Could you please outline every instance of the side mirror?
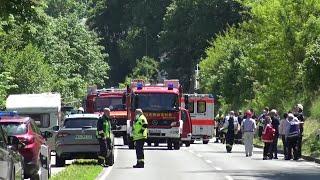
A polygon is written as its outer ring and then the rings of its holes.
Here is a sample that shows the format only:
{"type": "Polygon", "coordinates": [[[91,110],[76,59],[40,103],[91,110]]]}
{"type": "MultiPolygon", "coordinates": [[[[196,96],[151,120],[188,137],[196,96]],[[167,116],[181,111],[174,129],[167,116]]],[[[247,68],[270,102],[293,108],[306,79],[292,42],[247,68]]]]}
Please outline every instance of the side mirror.
{"type": "Polygon", "coordinates": [[[11,145],[18,145],[20,141],[19,140],[16,136],[8,136],[8,144],[11,145]]]}
{"type": "Polygon", "coordinates": [[[59,126],[53,126],[52,129],[54,131],[59,131],[59,126]]]}
{"type": "Polygon", "coordinates": [[[8,144],[10,149],[16,151],[24,147],[24,146],[16,136],[8,136],[8,144]]]}
{"type": "Polygon", "coordinates": [[[50,138],[54,135],[50,132],[48,131],[44,131],[46,132],[41,132],[41,134],[45,139],[50,138]]]}

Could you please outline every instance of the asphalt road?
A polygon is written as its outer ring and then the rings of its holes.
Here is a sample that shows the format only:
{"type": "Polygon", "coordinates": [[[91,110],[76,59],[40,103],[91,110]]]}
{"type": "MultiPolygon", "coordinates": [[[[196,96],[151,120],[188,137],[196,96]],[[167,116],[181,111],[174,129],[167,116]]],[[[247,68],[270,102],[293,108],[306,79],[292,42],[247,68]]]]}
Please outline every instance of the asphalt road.
{"type": "MultiPolygon", "coordinates": [[[[135,150],[130,150],[125,146],[116,146],[116,161],[114,166],[105,169],[103,176],[99,179],[118,180],[128,179],[135,180],[201,180],[212,179],[217,180],[222,179],[226,180],[239,179],[243,180],[256,179],[260,180],[265,179],[273,179],[306,180],[310,179],[315,180],[320,180],[320,165],[302,160],[298,161],[287,161],[283,160],[283,155],[280,155],[278,160],[262,160],[262,150],[255,148],[253,157],[245,157],[243,145],[235,145],[231,154],[225,152],[225,145],[221,144],[217,144],[211,142],[207,145],[199,143],[193,144],[188,148],[184,147],[179,150],[168,150],[164,145],[159,147],[149,147],[145,146],[145,159],[146,163],[144,169],[133,169],[132,167],[135,163],[135,150]]],[[[122,144],[118,138],[116,144],[122,144]]]]}

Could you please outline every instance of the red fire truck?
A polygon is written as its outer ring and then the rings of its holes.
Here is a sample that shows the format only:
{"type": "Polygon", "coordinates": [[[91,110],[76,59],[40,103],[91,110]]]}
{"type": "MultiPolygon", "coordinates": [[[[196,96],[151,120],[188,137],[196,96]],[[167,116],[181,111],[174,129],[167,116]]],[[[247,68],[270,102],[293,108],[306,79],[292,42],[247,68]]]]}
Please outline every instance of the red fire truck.
{"type": "Polygon", "coordinates": [[[98,113],[103,112],[104,107],[105,108],[110,108],[111,112],[112,122],[112,130],[115,136],[118,137],[123,136],[123,140],[125,145],[127,145],[127,120],[126,97],[126,90],[124,89],[117,89],[113,88],[105,89],[98,89],[94,86],[88,88],[88,93],[85,102],[85,112],[92,113],[98,113]]]}
{"type": "Polygon", "coordinates": [[[214,120],[214,99],[213,95],[209,94],[198,94],[194,93],[196,94],[185,94],[182,103],[183,106],[187,104],[187,106],[185,106],[189,111],[191,116],[192,124],[192,140],[202,140],[203,144],[207,144],[214,134],[215,121],[214,120]],[[184,101],[188,101],[188,103],[184,103],[186,102],[184,101]]]}
{"type": "Polygon", "coordinates": [[[131,83],[131,87],[127,87],[127,103],[128,117],[127,126],[128,142],[130,150],[134,148],[131,131],[133,122],[135,117],[135,109],[141,108],[148,121],[148,137],[147,142],[150,146],[152,142],[157,146],[161,143],[167,143],[168,149],[172,149],[172,147],[177,150],[179,149],[182,142],[186,143],[186,146],[190,145],[191,137],[191,123],[189,113],[186,109],[181,108],[182,89],[178,80],[165,80],[163,84],[151,85],[139,80],[136,80],[131,83]]]}

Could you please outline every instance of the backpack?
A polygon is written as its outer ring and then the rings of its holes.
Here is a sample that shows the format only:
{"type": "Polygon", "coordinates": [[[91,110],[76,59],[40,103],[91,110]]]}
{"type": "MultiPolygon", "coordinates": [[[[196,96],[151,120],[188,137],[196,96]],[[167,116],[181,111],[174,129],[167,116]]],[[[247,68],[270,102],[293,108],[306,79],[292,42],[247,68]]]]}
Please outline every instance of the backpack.
{"type": "Polygon", "coordinates": [[[290,126],[289,130],[288,137],[298,137],[300,133],[300,130],[299,123],[291,121],[290,123],[289,121],[290,126]]]}

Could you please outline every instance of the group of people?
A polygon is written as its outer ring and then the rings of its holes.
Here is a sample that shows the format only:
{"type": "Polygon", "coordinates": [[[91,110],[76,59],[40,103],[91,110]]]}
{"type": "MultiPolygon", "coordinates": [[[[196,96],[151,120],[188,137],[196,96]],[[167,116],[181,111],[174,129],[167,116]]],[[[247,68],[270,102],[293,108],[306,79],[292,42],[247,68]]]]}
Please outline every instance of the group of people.
{"type": "MultiPolygon", "coordinates": [[[[112,124],[111,123],[111,118],[110,114],[111,110],[108,108],[104,108],[103,113],[103,114],[99,119],[97,123],[97,130],[96,135],[98,139],[100,147],[100,152],[98,156],[98,161],[102,166],[106,167],[107,165],[106,159],[108,150],[112,150],[111,137],[112,124]]],[[[143,111],[140,109],[136,109],[135,112],[135,121],[134,119],[132,130],[133,140],[135,144],[136,154],[137,160],[137,164],[132,167],[134,168],[144,168],[144,151],[143,147],[146,140],[148,131],[147,128],[148,123],[146,118],[143,114],[143,111]]]]}
{"type": "Polygon", "coordinates": [[[278,139],[281,138],[283,146],[284,155],[286,160],[292,159],[297,160],[301,157],[301,152],[304,118],[303,111],[303,107],[301,104],[297,104],[292,111],[284,113],[282,119],[276,109],[269,110],[269,107],[264,108],[263,112],[260,116],[256,116],[254,111],[251,109],[246,111],[244,115],[240,112],[230,111],[226,117],[222,115],[220,110],[216,117],[216,143],[220,141],[226,144],[227,153],[231,153],[232,151],[233,144],[241,138],[245,148],[246,157],[252,156],[253,152],[253,140],[256,135],[264,143],[263,154],[263,160],[272,159],[278,159],[278,139]]]}

